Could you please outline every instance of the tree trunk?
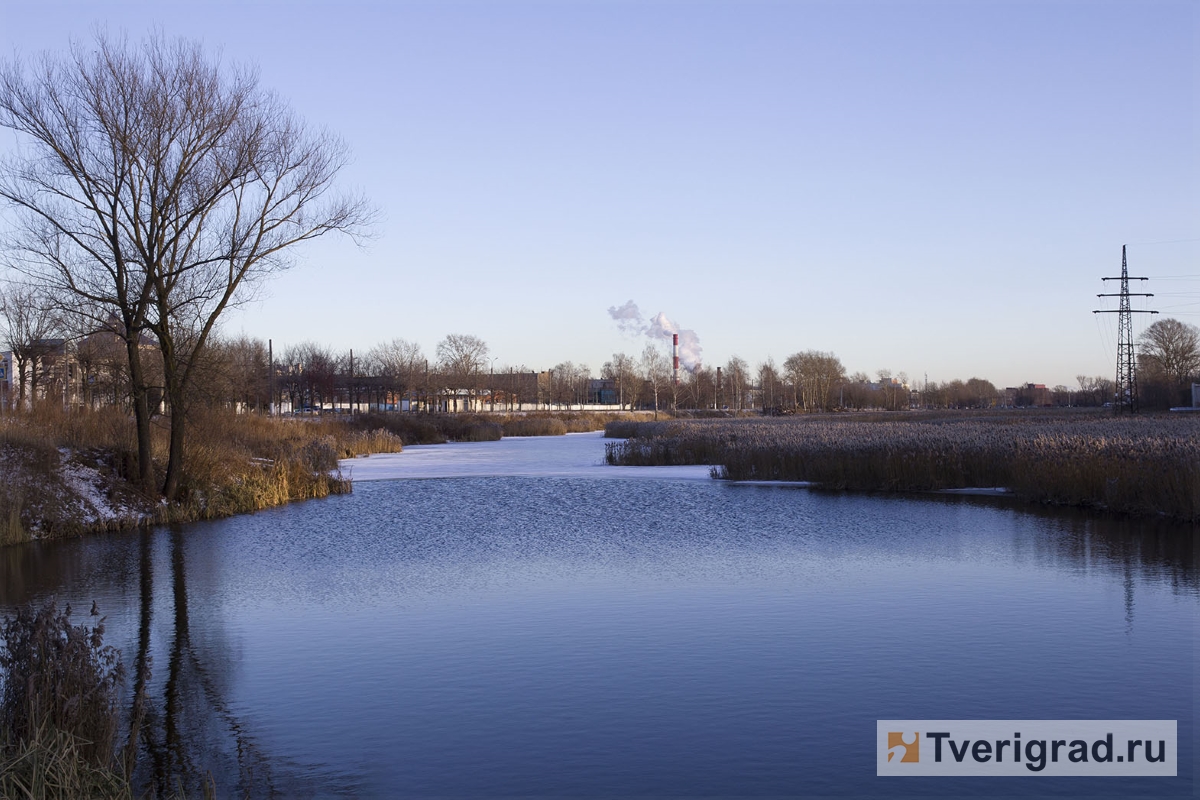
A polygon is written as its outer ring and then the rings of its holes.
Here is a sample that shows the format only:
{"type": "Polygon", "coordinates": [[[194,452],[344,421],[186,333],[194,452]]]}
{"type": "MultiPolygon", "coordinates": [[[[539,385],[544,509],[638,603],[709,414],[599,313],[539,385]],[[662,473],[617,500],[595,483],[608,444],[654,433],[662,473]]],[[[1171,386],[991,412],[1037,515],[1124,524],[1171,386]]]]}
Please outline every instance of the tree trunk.
{"type": "Polygon", "coordinates": [[[176,405],[176,400],[171,398],[171,407],[170,443],[166,475],[162,491],[164,498],[169,502],[174,502],[177,496],[182,475],[185,422],[185,415],[182,409],[176,405]]]}
{"type": "Polygon", "coordinates": [[[162,492],[163,497],[170,503],[176,500],[182,476],[184,438],[186,411],[185,387],[187,382],[173,339],[169,331],[159,330],[160,349],[164,363],[164,380],[170,411],[170,427],[168,461],[162,492]]]}
{"type": "Polygon", "coordinates": [[[130,396],[133,407],[136,428],[138,483],[143,491],[151,494],[154,490],[150,414],[147,390],[137,335],[126,337],[130,390],[130,396]]]}
{"type": "Polygon", "coordinates": [[[22,354],[18,351],[14,351],[13,357],[16,364],[16,368],[18,377],[19,389],[17,409],[25,410],[27,379],[26,373],[27,365],[27,357],[22,354]]]}
{"type": "Polygon", "coordinates": [[[35,352],[30,359],[30,380],[29,403],[31,409],[37,405],[38,398],[39,372],[41,365],[41,358],[35,352]]]}

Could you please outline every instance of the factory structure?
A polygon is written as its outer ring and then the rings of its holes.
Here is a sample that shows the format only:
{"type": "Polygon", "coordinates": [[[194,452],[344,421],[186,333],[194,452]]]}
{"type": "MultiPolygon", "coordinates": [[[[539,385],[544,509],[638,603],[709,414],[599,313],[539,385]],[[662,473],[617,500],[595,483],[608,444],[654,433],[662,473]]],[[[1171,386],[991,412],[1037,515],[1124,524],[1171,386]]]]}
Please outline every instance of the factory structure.
{"type": "Polygon", "coordinates": [[[675,386],[679,386],[679,369],[680,365],[679,350],[679,333],[673,333],[673,380],[675,386]]]}

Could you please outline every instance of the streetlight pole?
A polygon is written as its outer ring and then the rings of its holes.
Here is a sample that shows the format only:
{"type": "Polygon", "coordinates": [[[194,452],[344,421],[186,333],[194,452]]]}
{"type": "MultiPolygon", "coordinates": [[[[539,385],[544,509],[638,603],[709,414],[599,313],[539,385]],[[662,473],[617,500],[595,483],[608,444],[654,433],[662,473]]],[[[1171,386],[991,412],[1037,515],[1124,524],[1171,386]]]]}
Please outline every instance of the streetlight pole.
{"type": "Polygon", "coordinates": [[[490,359],[489,378],[489,398],[491,411],[495,413],[495,383],[494,364],[498,357],[493,357],[490,359]]]}

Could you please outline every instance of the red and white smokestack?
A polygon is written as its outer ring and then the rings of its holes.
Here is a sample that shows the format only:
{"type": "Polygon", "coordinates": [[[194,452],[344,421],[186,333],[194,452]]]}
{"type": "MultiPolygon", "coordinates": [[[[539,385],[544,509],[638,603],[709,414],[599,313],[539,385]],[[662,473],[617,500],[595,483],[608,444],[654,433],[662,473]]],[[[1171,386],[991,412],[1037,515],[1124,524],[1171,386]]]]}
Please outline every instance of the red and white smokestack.
{"type": "Polygon", "coordinates": [[[676,332],[673,336],[673,361],[674,381],[675,385],[679,385],[679,336],[676,332]]]}

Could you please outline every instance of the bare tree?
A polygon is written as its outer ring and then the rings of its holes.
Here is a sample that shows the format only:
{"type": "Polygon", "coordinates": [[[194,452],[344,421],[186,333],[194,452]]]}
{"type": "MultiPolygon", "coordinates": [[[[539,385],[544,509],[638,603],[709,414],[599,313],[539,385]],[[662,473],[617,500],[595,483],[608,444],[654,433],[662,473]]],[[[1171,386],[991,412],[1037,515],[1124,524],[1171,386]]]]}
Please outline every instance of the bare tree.
{"type": "Polygon", "coordinates": [[[50,341],[55,340],[61,344],[62,326],[60,316],[56,313],[52,303],[43,291],[27,285],[10,284],[0,296],[0,320],[3,324],[4,340],[12,354],[12,368],[16,374],[18,385],[17,405],[21,407],[26,405],[27,399],[36,395],[40,375],[44,366],[41,362],[49,355],[50,341]]]}
{"type": "Polygon", "coordinates": [[[1113,400],[1115,393],[1115,383],[1112,378],[1103,376],[1090,377],[1082,374],[1076,376],[1080,391],[1079,405],[1096,406],[1101,406],[1113,400]]]}
{"type": "Polygon", "coordinates": [[[319,410],[324,403],[333,401],[339,362],[331,347],[308,341],[286,347],[282,359],[286,376],[281,390],[289,397],[293,410],[319,410]]]}
{"type": "Polygon", "coordinates": [[[1171,405],[1182,400],[1189,382],[1200,370],[1200,329],[1172,318],[1164,318],[1153,323],[1139,336],[1139,363],[1148,389],[1158,388],[1165,405],[1171,405]],[[1156,383],[1163,384],[1159,387],[1152,387],[1156,383]]]}
{"type": "Polygon", "coordinates": [[[261,410],[270,404],[268,348],[264,341],[243,335],[232,339],[217,338],[211,341],[203,357],[206,363],[204,388],[197,393],[217,403],[230,404],[243,409],[261,410]]]}
{"type": "Polygon", "coordinates": [[[660,392],[666,388],[671,379],[671,366],[661,349],[652,342],[645,346],[640,362],[642,377],[651,389],[653,396],[655,419],[657,419],[659,408],[659,400],[660,392]]]}
{"type": "MultiPolygon", "coordinates": [[[[90,406],[103,405],[122,406],[130,397],[127,364],[127,354],[120,336],[107,328],[84,335],[76,344],[75,355],[80,369],[81,393],[84,402],[90,406]]],[[[147,372],[151,375],[161,375],[161,370],[156,369],[152,358],[147,372]]],[[[155,382],[152,377],[148,382],[155,382]]]]}
{"type": "Polygon", "coordinates": [[[801,391],[803,383],[804,367],[804,358],[802,353],[794,353],[785,360],[783,366],[783,372],[786,383],[790,390],[791,400],[790,406],[794,409],[799,408],[801,403],[801,391]]]}
{"type": "Polygon", "coordinates": [[[845,380],[845,369],[838,357],[830,352],[815,352],[813,355],[811,379],[813,397],[820,408],[828,410],[832,407],[833,395],[833,389],[845,380]]]}
{"type": "Polygon", "coordinates": [[[383,381],[385,391],[403,395],[413,392],[419,385],[425,368],[426,360],[419,344],[395,337],[392,341],[377,345],[369,350],[366,356],[367,368],[370,373],[383,381]]]}
{"type": "MultiPolygon", "coordinates": [[[[985,409],[994,406],[999,398],[999,393],[992,382],[978,377],[972,377],[964,384],[970,399],[970,406],[985,409]]],[[[1064,387],[1063,391],[1068,391],[1064,387]]]]}
{"type": "Polygon", "coordinates": [[[728,387],[728,398],[731,406],[736,412],[744,409],[749,380],[749,366],[747,362],[737,355],[732,355],[728,361],[724,370],[725,379],[728,387]]]}
{"type": "Polygon", "coordinates": [[[488,345],[476,335],[450,334],[437,344],[436,351],[438,361],[449,390],[466,390],[469,397],[478,390],[479,376],[488,362],[488,345]]]}
{"type": "Polygon", "coordinates": [[[126,345],[139,445],[139,469],[144,485],[151,480],[147,398],[140,351],[143,331],[153,331],[162,355],[165,386],[172,413],[169,457],[162,493],[174,500],[181,480],[186,409],[200,356],[224,311],[245,299],[247,290],[259,280],[289,265],[287,254],[294,245],[333,232],[356,232],[369,220],[370,212],[360,199],[332,196],[332,182],[347,158],[343,143],[327,134],[310,132],[277,97],[261,88],[253,70],[225,68],[194,43],[151,38],[138,47],[99,36],[90,50],[76,44],[67,59],[46,56],[27,69],[13,62],[0,70],[0,125],[23,135],[25,147],[0,166],[0,196],[18,212],[10,241],[11,262],[75,310],[104,325],[114,314],[126,345]]]}
{"type": "Polygon", "coordinates": [[[587,385],[589,377],[589,368],[585,365],[577,365],[570,361],[557,363],[551,370],[553,377],[553,400],[557,403],[569,406],[584,403],[587,399],[587,385]]]}
{"type": "Polygon", "coordinates": [[[758,368],[758,378],[760,391],[761,405],[764,414],[771,414],[778,407],[780,395],[779,375],[774,358],[768,357],[766,361],[761,363],[758,368]]]}
{"type": "Polygon", "coordinates": [[[586,364],[577,364],[573,376],[573,384],[576,404],[582,404],[588,402],[589,384],[591,377],[590,367],[586,364]]]}
{"type": "Polygon", "coordinates": [[[892,370],[885,368],[877,370],[877,376],[884,399],[884,407],[889,410],[898,410],[900,406],[900,394],[904,381],[903,372],[898,376],[893,377],[892,370]]]}
{"type": "Polygon", "coordinates": [[[852,408],[861,409],[869,407],[872,403],[874,393],[871,388],[869,376],[865,372],[859,371],[847,377],[842,383],[842,402],[852,408]]]}
{"type": "Polygon", "coordinates": [[[637,369],[635,360],[630,356],[622,352],[614,354],[612,360],[604,364],[602,368],[602,377],[613,380],[617,385],[619,406],[623,409],[628,397],[631,409],[636,395],[636,389],[635,385],[637,369]]]}
{"type": "Polygon", "coordinates": [[[839,359],[832,353],[809,350],[790,355],[784,362],[785,375],[791,386],[793,405],[810,411],[831,408],[833,389],[845,380],[845,370],[839,359]]]}

